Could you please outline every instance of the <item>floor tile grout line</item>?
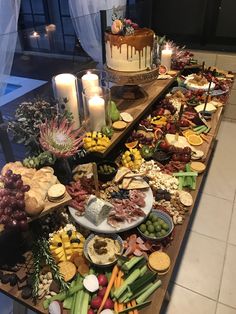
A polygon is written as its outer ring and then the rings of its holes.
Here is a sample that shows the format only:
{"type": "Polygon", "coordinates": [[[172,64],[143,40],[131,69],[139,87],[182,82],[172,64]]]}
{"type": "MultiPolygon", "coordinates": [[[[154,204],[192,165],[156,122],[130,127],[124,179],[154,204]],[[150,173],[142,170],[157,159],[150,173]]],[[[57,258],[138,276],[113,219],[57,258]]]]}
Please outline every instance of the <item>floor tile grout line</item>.
{"type": "Polygon", "coordinates": [[[225,266],[226,258],[228,247],[228,242],[230,231],[231,226],[232,222],[232,217],[234,208],[234,204],[236,199],[236,190],[235,188],[234,198],[232,208],[230,219],[230,222],[228,231],[226,241],[226,245],[224,255],[223,265],[221,274],[220,279],[220,283],[218,293],[217,302],[219,302],[219,300],[221,288],[222,283],[223,279],[224,270],[225,266]]]}
{"type": "Polygon", "coordinates": [[[222,243],[228,244],[226,243],[228,242],[214,237],[212,236],[207,235],[203,233],[201,233],[192,229],[187,228],[189,229],[188,230],[197,234],[205,237],[211,239],[218,241],[222,243]]]}
{"type": "Polygon", "coordinates": [[[189,288],[177,283],[172,281],[172,283],[173,283],[178,286],[189,291],[194,293],[198,295],[208,299],[212,301],[216,302],[218,301],[210,297],[200,293],[189,288]]]}
{"type": "Polygon", "coordinates": [[[233,307],[222,302],[217,302],[217,304],[221,304],[234,310],[236,310],[236,307],[233,307]]]}
{"type": "Polygon", "coordinates": [[[213,194],[206,192],[205,193],[203,189],[203,194],[210,195],[208,196],[216,197],[216,198],[224,200],[230,202],[234,202],[234,197],[233,199],[229,199],[217,196],[213,194]]]}

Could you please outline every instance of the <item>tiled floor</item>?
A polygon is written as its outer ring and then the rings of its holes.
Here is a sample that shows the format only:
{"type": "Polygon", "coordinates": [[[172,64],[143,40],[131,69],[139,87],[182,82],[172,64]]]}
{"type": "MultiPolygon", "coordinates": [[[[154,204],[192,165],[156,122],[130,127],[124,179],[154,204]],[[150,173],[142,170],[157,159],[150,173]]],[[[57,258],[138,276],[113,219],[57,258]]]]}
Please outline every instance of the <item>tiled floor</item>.
{"type": "Polygon", "coordinates": [[[193,314],[197,313],[208,314],[236,314],[236,289],[235,285],[236,277],[236,164],[233,159],[236,153],[235,137],[236,131],[236,124],[224,120],[221,125],[218,137],[219,141],[217,147],[208,175],[203,191],[197,212],[190,230],[186,247],[182,257],[178,262],[179,267],[176,271],[176,275],[171,284],[171,298],[167,308],[163,310],[163,314],[193,314]]]}
{"type": "MultiPolygon", "coordinates": [[[[217,147],[201,197],[196,215],[189,231],[189,237],[182,257],[179,259],[175,277],[171,283],[171,298],[167,308],[163,310],[163,314],[236,314],[236,289],[235,285],[236,277],[236,168],[235,158],[236,152],[235,138],[236,132],[236,123],[232,123],[227,121],[223,121],[220,128],[217,147]]],[[[1,314],[9,314],[12,310],[12,306],[10,300],[0,294],[1,314]]]]}

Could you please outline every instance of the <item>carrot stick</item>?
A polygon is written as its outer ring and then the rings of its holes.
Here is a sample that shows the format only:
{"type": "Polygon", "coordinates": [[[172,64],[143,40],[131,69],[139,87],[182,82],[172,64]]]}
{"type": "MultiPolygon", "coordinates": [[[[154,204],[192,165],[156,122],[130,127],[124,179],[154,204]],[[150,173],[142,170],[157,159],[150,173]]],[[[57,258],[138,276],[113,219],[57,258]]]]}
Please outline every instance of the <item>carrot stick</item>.
{"type": "Polygon", "coordinates": [[[114,309],[116,313],[120,313],[119,312],[118,302],[116,300],[114,303],[114,309]]]}
{"type": "MultiPolygon", "coordinates": [[[[123,272],[120,270],[118,274],[118,282],[119,286],[117,287],[119,287],[123,284],[124,280],[122,277],[123,276],[123,272]]],[[[118,303],[118,312],[119,312],[125,309],[124,303],[118,303]]]]}
{"type": "Polygon", "coordinates": [[[194,127],[195,126],[197,125],[191,121],[192,120],[186,119],[189,123],[190,125],[194,127]]]}
{"type": "Polygon", "coordinates": [[[120,270],[118,274],[117,281],[117,287],[120,287],[121,285],[121,279],[123,275],[123,272],[120,270]]]}
{"type": "MultiPolygon", "coordinates": [[[[131,302],[131,306],[135,306],[136,304],[136,302],[134,298],[131,302]]],[[[138,314],[138,310],[136,308],[134,311],[133,309],[133,314],[138,314]]]]}
{"type": "MultiPolygon", "coordinates": [[[[131,302],[130,302],[128,303],[127,304],[127,308],[131,307],[131,302]]],[[[133,314],[133,311],[132,310],[127,313],[129,314],[133,314]]]]}
{"type": "Polygon", "coordinates": [[[101,312],[108,297],[112,287],[114,283],[118,273],[119,269],[117,265],[115,265],[112,271],[112,273],[107,287],[106,291],[102,300],[102,302],[98,310],[97,314],[101,314],[99,313],[101,312]]]}
{"type": "Polygon", "coordinates": [[[200,137],[208,143],[209,143],[209,141],[206,135],[202,134],[200,134],[200,137]]]}
{"type": "Polygon", "coordinates": [[[125,306],[124,307],[124,303],[118,303],[118,308],[119,312],[124,310],[125,306]]]}

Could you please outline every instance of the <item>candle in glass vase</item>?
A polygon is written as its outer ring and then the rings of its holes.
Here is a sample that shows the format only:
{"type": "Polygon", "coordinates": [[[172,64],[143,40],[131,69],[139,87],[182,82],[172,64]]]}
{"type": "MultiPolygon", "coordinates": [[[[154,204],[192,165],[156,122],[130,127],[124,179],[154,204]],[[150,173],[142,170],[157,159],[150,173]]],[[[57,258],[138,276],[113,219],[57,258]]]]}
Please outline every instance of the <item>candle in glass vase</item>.
{"type": "Polygon", "coordinates": [[[67,110],[73,114],[75,130],[76,129],[80,127],[79,109],[78,105],[77,90],[77,80],[75,76],[69,73],[64,73],[66,74],[60,74],[54,77],[54,81],[55,85],[54,85],[56,97],[58,99],[59,103],[64,103],[64,100],[66,97],[67,101],[65,104],[67,110]]]}
{"type": "Polygon", "coordinates": [[[171,63],[172,51],[167,44],[166,47],[162,50],[161,57],[161,65],[164,65],[167,69],[168,70],[172,69],[171,68],[171,63]]]}
{"type": "Polygon", "coordinates": [[[88,101],[89,121],[91,131],[101,131],[101,128],[106,124],[105,109],[105,103],[104,99],[98,96],[92,96],[88,101]]]}
{"type": "Polygon", "coordinates": [[[88,71],[87,73],[83,75],[81,79],[82,81],[83,90],[86,90],[87,95],[88,94],[93,92],[93,88],[99,87],[99,79],[98,75],[95,74],[88,71]]]}

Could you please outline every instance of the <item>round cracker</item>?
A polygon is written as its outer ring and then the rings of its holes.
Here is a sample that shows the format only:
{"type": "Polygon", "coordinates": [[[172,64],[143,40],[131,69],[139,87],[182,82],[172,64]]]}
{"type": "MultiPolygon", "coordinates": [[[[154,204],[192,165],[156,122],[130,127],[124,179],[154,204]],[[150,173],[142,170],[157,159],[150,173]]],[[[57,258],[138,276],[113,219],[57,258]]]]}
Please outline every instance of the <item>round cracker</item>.
{"type": "Polygon", "coordinates": [[[126,122],[122,121],[117,121],[112,124],[114,125],[112,125],[115,130],[122,130],[126,128],[127,124],[126,122]]]}
{"type": "Polygon", "coordinates": [[[66,189],[64,185],[62,184],[55,184],[51,186],[48,191],[48,197],[52,199],[54,199],[61,198],[65,193],[66,189]]]}
{"type": "Polygon", "coordinates": [[[120,115],[123,121],[129,123],[133,121],[133,119],[132,115],[126,112],[122,112],[121,114],[120,112],[120,115]]]}
{"type": "Polygon", "coordinates": [[[69,281],[75,276],[76,272],[76,267],[72,262],[68,261],[63,261],[58,264],[59,270],[59,271],[62,275],[63,276],[65,281],[67,282],[69,281]]]}
{"type": "Polygon", "coordinates": [[[170,262],[170,257],[164,252],[160,251],[156,251],[156,252],[151,253],[148,259],[149,264],[152,269],[163,274],[167,271],[169,270],[171,261],[170,262]]]}
{"type": "Polygon", "coordinates": [[[197,171],[195,172],[200,173],[204,172],[204,171],[206,168],[205,164],[201,162],[193,161],[195,162],[191,162],[190,165],[190,167],[192,171],[197,171]]]}
{"type": "Polygon", "coordinates": [[[187,207],[192,206],[193,202],[193,200],[192,196],[189,192],[185,191],[179,191],[179,195],[180,201],[183,205],[187,207]]]}

